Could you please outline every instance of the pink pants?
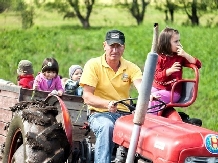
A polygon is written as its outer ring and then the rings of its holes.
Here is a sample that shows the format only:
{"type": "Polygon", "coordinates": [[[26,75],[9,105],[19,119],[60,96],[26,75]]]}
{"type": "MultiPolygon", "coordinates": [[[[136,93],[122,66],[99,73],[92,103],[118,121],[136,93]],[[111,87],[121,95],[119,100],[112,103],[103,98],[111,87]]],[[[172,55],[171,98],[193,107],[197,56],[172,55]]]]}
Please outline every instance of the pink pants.
{"type": "MultiPolygon", "coordinates": [[[[164,90],[158,89],[154,87],[152,87],[151,92],[152,95],[156,96],[160,96],[160,98],[159,99],[167,104],[168,103],[170,102],[171,96],[171,91],[164,90]]],[[[180,98],[182,96],[178,93],[174,92],[173,97],[173,102],[177,102],[180,98]]],[[[159,103],[158,101],[152,101],[150,102],[149,103],[149,107],[156,105],[160,104],[159,103]]],[[[157,108],[153,108],[149,110],[151,111],[154,111],[160,108],[158,107],[157,108]]],[[[153,112],[155,113],[150,113],[156,115],[157,115],[157,112],[153,112]]]]}

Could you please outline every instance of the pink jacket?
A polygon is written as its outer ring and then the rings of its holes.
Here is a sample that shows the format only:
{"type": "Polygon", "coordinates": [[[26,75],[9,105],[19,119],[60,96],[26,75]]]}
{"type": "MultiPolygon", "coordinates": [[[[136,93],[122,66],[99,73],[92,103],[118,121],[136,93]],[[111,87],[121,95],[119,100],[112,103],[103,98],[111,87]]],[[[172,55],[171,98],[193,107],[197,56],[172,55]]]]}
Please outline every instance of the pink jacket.
{"type": "Polygon", "coordinates": [[[57,75],[54,79],[53,77],[51,85],[49,88],[47,82],[48,80],[44,77],[43,73],[39,73],[35,78],[34,82],[33,87],[35,87],[38,89],[36,90],[46,91],[50,91],[50,92],[54,90],[58,90],[56,91],[62,90],[64,93],[64,90],[62,86],[60,77],[57,75]]]}

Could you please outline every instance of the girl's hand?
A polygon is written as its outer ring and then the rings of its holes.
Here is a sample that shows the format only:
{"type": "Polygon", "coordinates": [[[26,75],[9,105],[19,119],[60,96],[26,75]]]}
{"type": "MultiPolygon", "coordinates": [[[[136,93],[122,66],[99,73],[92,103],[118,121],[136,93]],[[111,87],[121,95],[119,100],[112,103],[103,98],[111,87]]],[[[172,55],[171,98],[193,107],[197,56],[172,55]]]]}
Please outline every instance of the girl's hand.
{"type": "Polygon", "coordinates": [[[181,64],[179,62],[175,62],[172,66],[172,67],[166,70],[166,75],[168,76],[175,72],[177,72],[181,70],[181,64]]]}
{"type": "Polygon", "coordinates": [[[178,50],[177,48],[177,55],[185,58],[191,63],[195,63],[194,64],[196,63],[196,59],[189,54],[185,52],[182,48],[182,46],[177,46],[178,50]]]}
{"type": "Polygon", "coordinates": [[[187,53],[183,50],[182,46],[177,46],[177,55],[180,56],[185,57],[183,56],[187,53]]]}
{"type": "Polygon", "coordinates": [[[52,93],[47,94],[49,95],[47,96],[58,95],[58,91],[54,90],[52,91],[50,92],[52,93]]]}
{"type": "Polygon", "coordinates": [[[64,95],[63,94],[63,91],[59,90],[57,95],[60,96],[64,95]]]}

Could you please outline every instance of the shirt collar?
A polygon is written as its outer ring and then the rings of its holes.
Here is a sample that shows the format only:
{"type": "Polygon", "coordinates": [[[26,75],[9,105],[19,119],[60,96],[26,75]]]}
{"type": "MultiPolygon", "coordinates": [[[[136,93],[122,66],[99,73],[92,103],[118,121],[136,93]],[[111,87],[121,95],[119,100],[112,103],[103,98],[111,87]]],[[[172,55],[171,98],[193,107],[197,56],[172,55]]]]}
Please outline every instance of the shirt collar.
{"type": "MultiPolygon", "coordinates": [[[[118,71],[126,69],[127,66],[126,65],[124,61],[124,59],[125,58],[121,57],[120,62],[120,66],[118,70],[118,71]]],[[[105,52],[101,57],[102,65],[105,67],[110,67],[107,63],[105,59],[106,55],[105,52]]]]}

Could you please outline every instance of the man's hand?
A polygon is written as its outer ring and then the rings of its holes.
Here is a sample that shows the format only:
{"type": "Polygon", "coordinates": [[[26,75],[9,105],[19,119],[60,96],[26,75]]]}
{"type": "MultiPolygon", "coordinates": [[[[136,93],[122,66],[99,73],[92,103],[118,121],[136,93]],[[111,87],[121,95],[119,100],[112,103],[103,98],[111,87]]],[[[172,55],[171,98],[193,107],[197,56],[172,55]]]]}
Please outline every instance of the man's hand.
{"type": "Polygon", "coordinates": [[[117,104],[115,104],[115,101],[110,101],[108,104],[108,110],[109,112],[113,112],[113,113],[117,111],[117,104]]]}

